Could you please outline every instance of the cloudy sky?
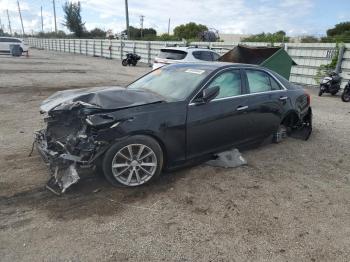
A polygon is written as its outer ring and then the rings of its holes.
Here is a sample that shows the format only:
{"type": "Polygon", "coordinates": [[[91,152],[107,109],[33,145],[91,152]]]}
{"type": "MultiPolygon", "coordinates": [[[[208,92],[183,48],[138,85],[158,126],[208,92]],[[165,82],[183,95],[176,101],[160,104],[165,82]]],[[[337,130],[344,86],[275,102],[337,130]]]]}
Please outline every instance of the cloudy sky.
{"type": "MultiPolygon", "coordinates": [[[[350,0],[229,0],[129,0],[129,7],[130,25],[138,27],[140,23],[140,15],[145,15],[144,27],[153,27],[160,33],[167,31],[168,20],[170,17],[172,30],[176,25],[192,21],[197,23],[201,23],[218,30],[222,33],[241,33],[245,34],[265,32],[273,32],[279,30],[284,30],[290,35],[300,35],[309,34],[320,35],[325,34],[326,29],[331,27],[335,24],[344,21],[350,21],[350,0]]],[[[81,0],[83,21],[85,21],[88,29],[99,27],[106,30],[111,28],[115,34],[125,29],[125,11],[124,0],[81,0]]],[[[44,31],[54,30],[52,0],[19,0],[23,16],[25,31],[29,33],[33,31],[37,32],[41,30],[40,13],[40,7],[43,7],[44,31]]],[[[0,18],[5,30],[8,30],[8,22],[6,12],[8,8],[13,30],[20,32],[20,21],[18,13],[17,0],[0,0],[0,18]]],[[[56,6],[58,29],[65,30],[62,24],[63,20],[62,6],[66,0],[56,0],[56,6]]]]}

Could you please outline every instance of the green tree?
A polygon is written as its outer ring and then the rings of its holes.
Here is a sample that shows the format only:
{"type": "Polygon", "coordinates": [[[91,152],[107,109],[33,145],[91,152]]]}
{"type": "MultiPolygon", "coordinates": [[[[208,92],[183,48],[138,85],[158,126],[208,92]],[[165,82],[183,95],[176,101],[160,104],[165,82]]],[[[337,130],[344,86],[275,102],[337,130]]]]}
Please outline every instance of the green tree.
{"type": "Polygon", "coordinates": [[[65,14],[64,16],[65,22],[62,24],[65,26],[72,32],[74,33],[76,37],[82,37],[84,34],[86,30],[85,29],[85,23],[82,22],[81,13],[81,7],[80,2],[75,3],[67,1],[63,6],[63,10],[65,14]]]}
{"type": "Polygon", "coordinates": [[[349,43],[350,41],[350,22],[343,22],[335,25],[334,28],[328,29],[327,32],[327,37],[324,37],[320,40],[323,42],[345,42],[349,43]]]}
{"type": "Polygon", "coordinates": [[[88,37],[95,38],[106,38],[106,31],[103,30],[99,28],[95,28],[88,33],[88,37]]]}
{"type": "Polygon", "coordinates": [[[4,32],[3,29],[0,28],[0,36],[10,36],[10,35],[4,32]]]}
{"type": "Polygon", "coordinates": [[[303,37],[302,37],[300,41],[302,42],[300,43],[315,43],[319,42],[319,39],[313,36],[305,36],[303,37]]]}
{"type": "Polygon", "coordinates": [[[241,40],[244,42],[267,42],[271,43],[280,42],[289,42],[290,38],[286,36],[286,34],[285,32],[281,30],[274,33],[262,33],[250,36],[243,39],[241,40]]]}
{"type": "Polygon", "coordinates": [[[199,34],[203,32],[208,30],[207,26],[201,24],[197,24],[193,22],[191,22],[189,23],[180,25],[174,28],[174,34],[177,38],[182,39],[187,39],[185,40],[194,39],[199,39],[199,34]]]}
{"type": "MultiPolygon", "coordinates": [[[[140,40],[138,39],[151,40],[155,40],[157,37],[157,33],[155,29],[151,28],[144,28],[142,32],[142,39],[141,36],[141,30],[142,29],[131,26],[129,26],[130,38],[131,39],[140,40]]],[[[127,32],[125,29],[122,33],[126,34],[127,32]]]]}

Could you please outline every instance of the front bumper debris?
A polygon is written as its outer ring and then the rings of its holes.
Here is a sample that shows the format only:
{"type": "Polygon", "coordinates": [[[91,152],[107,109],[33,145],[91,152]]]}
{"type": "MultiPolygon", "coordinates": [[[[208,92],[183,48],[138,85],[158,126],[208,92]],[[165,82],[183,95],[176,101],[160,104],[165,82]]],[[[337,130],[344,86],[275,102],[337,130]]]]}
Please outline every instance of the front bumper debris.
{"type": "MultiPolygon", "coordinates": [[[[81,161],[81,157],[72,155],[67,152],[63,153],[58,152],[48,149],[47,141],[45,136],[45,132],[46,131],[42,130],[35,133],[35,138],[34,142],[37,150],[46,164],[48,165],[51,175],[51,177],[48,182],[46,186],[49,190],[58,195],[63,193],[72,185],[78,182],[80,178],[78,174],[77,167],[78,163],[84,163],[84,161],[81,161]]],[[[61,145],[63,151],[64,149],[64,145],[61,145]]]]}

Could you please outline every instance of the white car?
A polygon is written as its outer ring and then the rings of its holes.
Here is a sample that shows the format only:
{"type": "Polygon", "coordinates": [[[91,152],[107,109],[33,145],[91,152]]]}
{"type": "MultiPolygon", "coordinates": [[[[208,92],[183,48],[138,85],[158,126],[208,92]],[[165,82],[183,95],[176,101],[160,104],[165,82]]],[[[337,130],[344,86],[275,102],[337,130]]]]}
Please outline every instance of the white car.
{"type": "Polygon", "coordinates": [[[155,59],[153,65],[153,69],[158,68],[167,64],[178,63],[196,62],[213,61],[217,61],[220,55],[213,51],[209,49],[192,47],[166,47],[161,49],[159,55],[155,59]]]}
{"type": "Polygon", "coordinates": [[[9,53],[10,51],[10,45],[16,44],[19,45],[22,52],[27,52],[28,50],[28,46],[22,39],[11,37],[0,37],[0,53],[9,53]]]}

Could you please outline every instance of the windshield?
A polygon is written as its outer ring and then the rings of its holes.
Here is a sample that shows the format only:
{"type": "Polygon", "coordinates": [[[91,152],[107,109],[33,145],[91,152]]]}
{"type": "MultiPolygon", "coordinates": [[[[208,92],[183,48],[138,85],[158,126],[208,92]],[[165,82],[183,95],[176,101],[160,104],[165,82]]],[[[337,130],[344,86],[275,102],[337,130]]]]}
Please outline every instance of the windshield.
{"type": "Polygon", "coordinates": [[[161,96],[168,101],[179,101],[184,100],[195,90],[198,85],[211,71],[187,65],[189,66],[180,65],[171,65],[173,66],[168,66],[157,69],[146,75],[128,86],[128,89],[139,90],[146,90],[157,94],[161,96]]]}

